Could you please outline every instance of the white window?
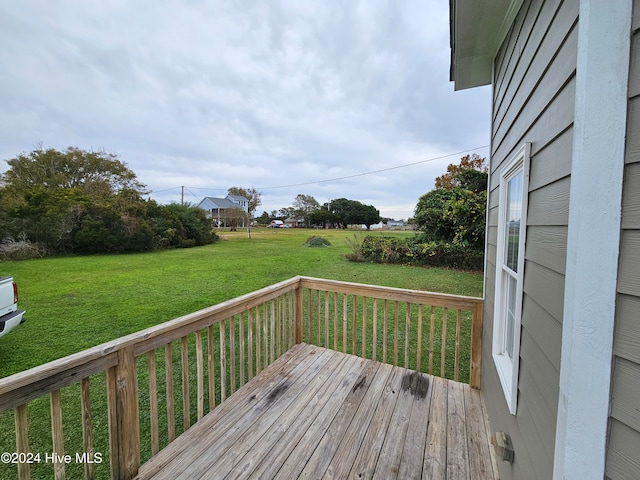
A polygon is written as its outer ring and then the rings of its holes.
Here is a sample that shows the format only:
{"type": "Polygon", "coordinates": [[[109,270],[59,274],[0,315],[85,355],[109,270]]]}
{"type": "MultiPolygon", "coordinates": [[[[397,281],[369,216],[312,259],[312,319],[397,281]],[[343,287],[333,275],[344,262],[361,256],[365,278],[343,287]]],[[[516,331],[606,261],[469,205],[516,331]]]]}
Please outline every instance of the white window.
{"type": "Polygon", "coordinates": [[[499,179],[499,199],[498,232],[496,269],[493,340],[492,353],[510,412],[515,415],[517,407],[518,375],[524,271],[524,259],[528,190],[529,144],[525,144],[503,167],[499,179]]]}

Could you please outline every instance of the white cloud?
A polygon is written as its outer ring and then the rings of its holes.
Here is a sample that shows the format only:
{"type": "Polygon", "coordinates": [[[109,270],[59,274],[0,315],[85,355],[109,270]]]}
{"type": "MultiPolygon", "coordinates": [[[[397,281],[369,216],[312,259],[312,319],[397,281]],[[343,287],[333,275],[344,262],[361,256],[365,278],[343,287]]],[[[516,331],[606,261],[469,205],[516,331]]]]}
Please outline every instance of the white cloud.
{"type": "MultiPolygon", "coordinates": [[[[442,0],[305,2],[286,0],[259,3],[243,1],[96,2],[25,0],[0,5],[0,102],[0,158],[7,159],[34,148],[37,143],[61,149],[73,145],[84,149],[103,148],[120,155],[161,202],[180,199],[182,184],[192,196],[221,195],[231,186],[271,187],[307,183],[409,164],[489,143],[489,89],[455,92],[449,82],[448,3],[442,0]]],[[[409,217],[419,196],[433,187],[433,179],[459,158],[454,157],[381,173],[328,182],[263,190],[263,209],[270,210],[290,205],[298,193],[314,195],[321,204],[331,198],[346,197],[375,205],[386,216],[409,217]]]]}

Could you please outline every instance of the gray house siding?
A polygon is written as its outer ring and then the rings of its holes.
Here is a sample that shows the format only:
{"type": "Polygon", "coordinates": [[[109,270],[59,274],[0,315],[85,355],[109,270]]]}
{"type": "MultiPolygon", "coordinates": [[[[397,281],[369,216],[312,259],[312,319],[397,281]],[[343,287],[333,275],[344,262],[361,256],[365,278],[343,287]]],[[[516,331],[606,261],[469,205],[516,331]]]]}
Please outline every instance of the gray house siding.
{"type": "Polygon", "coordinates": [[[640,467],[640,277],[640,194],[640,0],[634,0],[632,28],[628,115],[627,120],[627,135],[622,205],[621,238],[617,292],[616,322],[614,336],[614,355],[606,471],[607,477],[612,479],[637,478],[640,467]]]}
{"type": "Polygon", "coordinates": [[[483,390],[493,431],[508,431],[514,444],[515,463],[500,462],[501,478],[552,478],[562,330],[562,322],[572,147],[577,41],[578,2],[574,0],[525,0],[494,62],[492,145],[487,240],[485,327],[483,338],[483,390]],[[524,291],[519,376],[518,410],[515,416],[510,414],[492,358],[492,347],[498,215],[498,183],[501,167],[524,142],[531,143],[528,216],[524,278],[524,291]]]}

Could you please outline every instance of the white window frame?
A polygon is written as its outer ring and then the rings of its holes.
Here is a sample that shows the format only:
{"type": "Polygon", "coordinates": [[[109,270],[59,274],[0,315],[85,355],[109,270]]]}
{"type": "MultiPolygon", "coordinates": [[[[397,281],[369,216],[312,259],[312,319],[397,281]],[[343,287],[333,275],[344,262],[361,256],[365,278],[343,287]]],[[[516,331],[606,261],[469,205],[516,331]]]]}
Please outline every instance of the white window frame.
{"type": "Polygon", "coordinates": [[[526,143],[508,160],[502,168],[499,178],[499,205],[495,287],[493,335],[492,353],[494,361],[510,413],[515,415],[517,411],[518,383],[520,343],[524,273],[528,195],[530,144],[526,143]],[[505,257],[507,218],[508,182],[519,172],[523,173],[521,209],[517,266],[517,273],[505,266],[505,257]],[[515,321],[513,331],[513,338],[512,355],[508,354],[506,345],[507,339],[507,298],[508,294],[506,278],[508,275],[516,279],[515,304],[515,321]]]}

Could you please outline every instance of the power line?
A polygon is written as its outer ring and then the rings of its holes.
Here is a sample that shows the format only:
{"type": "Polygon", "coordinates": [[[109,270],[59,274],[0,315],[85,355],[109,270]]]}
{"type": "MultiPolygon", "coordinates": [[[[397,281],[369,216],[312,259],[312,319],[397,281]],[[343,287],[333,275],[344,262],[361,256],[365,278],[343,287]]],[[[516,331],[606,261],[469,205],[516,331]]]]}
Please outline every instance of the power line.
{"type": "Polygon", "coordinates": [[[396,166],[390,167],[383,169],[361,173],[340,177],[302,183],[267,187],[257,187],[258,190],[262,190],[294,187],[301,186],[324,183],[370,175],[412,166],[419,164],[430,162],[465,153],[489,147],[489,145],[485,145],[479,147],[437,157],[396,166]]]}
{"type": "MultiPolygon", "coordinates": [[[[377,170],[359,173],[345,176],[307,182],[275,186],[256,187],[257,190],[265,190],[303,186],[331,182],[360,177],[399,169],[443,159],[486,148],[487,148],[491,145],[485,145],[449,154],[418,161],[386,168],[377,170]]],[[[200,190],[219,191],[225,191],[225,189],[221,189],[198,187],[188,187],[188,188],[200,190]]],[[[174,187],[172,188],[149,192],[152,193],[159,193],[176,189],[182,187],[174,187]]]]}

